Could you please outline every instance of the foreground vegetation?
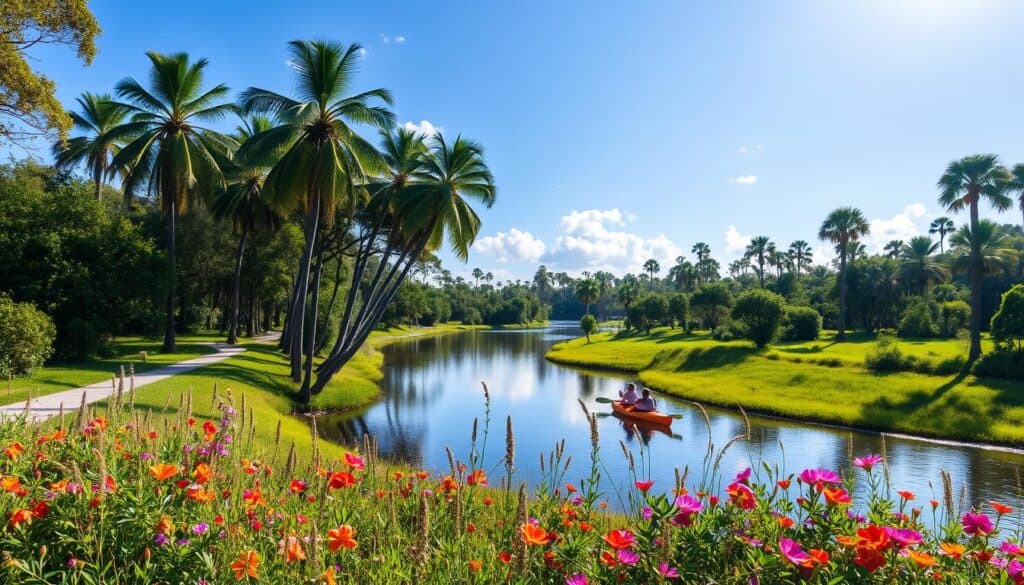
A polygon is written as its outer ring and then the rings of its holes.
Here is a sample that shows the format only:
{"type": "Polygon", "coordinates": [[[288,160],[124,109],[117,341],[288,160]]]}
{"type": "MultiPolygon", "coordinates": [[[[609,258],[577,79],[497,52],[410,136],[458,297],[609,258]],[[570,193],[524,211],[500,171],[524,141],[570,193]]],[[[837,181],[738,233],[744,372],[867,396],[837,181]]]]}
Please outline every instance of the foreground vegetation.
{"type": "Polygon", "coordinates": [[[572,585],[624,583],[922,583],[940,580],[954,584],[1023,582],[1019,531],[1006,516],[1013,510],[997,501],[972,510],[954,500],[952,478],[945,476],[943,495],[922,506],[915,495],[888,486],[884,456],[867,454],[854,461],[857,472],[845,477],[824,468],[792,473],[775,465],[722,478],[718,464],[723,450],[709,445],[702,469],[682,470],[674,486],[646,482],[650,454],[625,452],[635,485],[621,514],[611,514],[599,486],[602,466],[595,419],[591,413],[591,474],[583,478],[564,477],[565,453],[550,453],[545,473],[530,493],[493,489],[518,482],[513,422],[509,420],[505,455],[496,468],[486,468],[489,410],[481,428],[474,423],[470,448],[444,472],[398,470],[378,460],[372,441],[365,440],[361,454],[326,449],[315,439],[309,451],[296,451],[285,430],[264,441],[256,429],[271,426],[257,404],[240,402],[237,393],[222,391],[209,402],[183,397],[177,411],[138,402],[131,409],[132,395],[116,399],[106,408],[44,426],[13,419],[0,422],[0,463],[1,575],[6,583],[144,583],[172,578],[181,583],[287,582],[336,583],[540,583],[572,585]],[[853,508],[850,490],[861,485],[871,495],[865,508],[853,508]]]}
{"type": "MultiPolygon", "coordinates": [[[[957,373],[958,367],[943,376],[912,371],[881,373],[866,369],[867,357],[875,350],[874,335],[848,335],[847,343],[835,343],[833,332],[819,341],[782,343],[759,350],[746,341],[719,341],[706,334],[692,334],[661,327],[648,336],[637,333],[599,333],[588,343],[582,338],[556,344],[547,355],[550,360],[568,365],[621,371],[636,375],[643,384],[676,396],[723,406],[739,405],[754,411],[813,421],[947,438],[1020,445],[1024,440],[1024,400],[1017,381],[989,379],[957,373]]],[[[905,355],[915,356],[920,368],[941,371],[943,363],[961,364],[967,348],[963,340],[902,340],[897,343],[905,355]]]]}

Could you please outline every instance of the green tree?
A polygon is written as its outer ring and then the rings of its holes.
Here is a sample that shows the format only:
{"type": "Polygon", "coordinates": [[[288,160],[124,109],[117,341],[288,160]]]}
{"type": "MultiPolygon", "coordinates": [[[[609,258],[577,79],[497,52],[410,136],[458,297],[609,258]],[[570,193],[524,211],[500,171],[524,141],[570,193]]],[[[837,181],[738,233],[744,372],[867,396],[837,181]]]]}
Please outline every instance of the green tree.
{"type": "Polygon", "coordinates": [[[479,268],[473,268],[472,274],[475,280],[475,286],[479,288],[479,283],[480,279],[484,276],[483,270],[479,268]]]}
{"type": "Polygon", "coordinates": [[[713,331],[727,318],[734,301],[732,294],[724,282],[707,283],[695,292],[690,299],[690,305],[695,314],[713,331]]]}
{"type": "Polygon", "coordinates": [[[894,259],[899,258],[904,248],[905,244],[903,240],[894,239],[886,243],[884,247],[884,252],[887,257],[894,259]]]}
{"type": "Polygon", "coordinates": [[[1002,295],[1000,306],[991,321],[991,332],[994,339],[1001,343],[1010,344],[1015,344],[1018,351],[1022,350],[1022,340],[1024,340],[1024,284],[1017,284],[1002,295]]]}
{"type": "MultiPolygon", "coordinates": [[[[379,151],[351,128],[352,123],[369,124],[383,130],[392,127],[394,117],[391,111],[373,104],[380,102],[391,105],[391,93],[380,88],[348,96],[360,56],[360,46],[323,41],[290,41],[290,62],[296,78],[295,97],[291,98],[269,90],[251,87],[241,93],[240,102],[245,113],[260,113],[274,115],[281,124],[253,137],[238,154],[250,160],[273,164],[264,183],[264,196],[273,205],[287,211],[299,211],[303,219],[305,244],[288,313],[288,321],[282,337],[282,346],[290,354],[292,380],[303,381],[302,393],[309,396],[312,365],[308,359],[303,380],[302,355],[311,351],[315,318],[308,325],[306,312],[314,250],[322,221],[331,224],[335,221],[337,208],[354,210],[366,196],[363,187],[369,173],[386,170],[386,162],[379,151]]],[[[408,169],[399,169],[396,184],[402,188],[409,179],[408,169]]]]}
{"type": "Polygon", "coordinates": [[[943,216],[932,221],[929,228],[929,234],[939,234],[939,244],[940,254],[945,254],[944,244],[947,235],[955,231],[955,226],[953,221],[947,217],[943,216]]]}
{"type": "Polygon", "coordinates": [[[0,293],[0,376],[7,376],[28,374],[42,365],[53,353],[53,344],[56,332],[51,318],[30,303],[14,303],[8,295],[0,293]]]}
{"type": "Polygon", "coordinates": [[[690,312],[689,299],[687,295],[683,293],[674,293],[669,296],[668,301],[668,315],[674,322],[678,323],[681,328],[688,331],[689,329],[690,312]]]}
{"type": "Polygon", "coordinates": [[[632,275],[627,275],[617,287],[616,292],[619,302],[622,303],[627,315],[630,308],[640,293],[640,284],[632,275]]]}
{"type": "Polygon", "coordinates": [[[738,296],[732,310],[732,317],[743,324],[745,333],[755,344],[760,349],[775,339],[783,322],[786,307],[785,300],[781,295],[762,289],[751,289],[738,296]]]}
{"type": "Polygon", "coordinates": [[[979,154],[965,157],[950,163],[937,184],[940,191],[939,202],[952,212],[960,212],[966,208],[969,213],[969,233],[978,236],[970,238],[971,251],[968,275],[971,286],[971,306],[969,363],[976,361],[981,354],[981,326],[983,265],[979,213],[980,201],[985,200],[994,208],[1001,211],[1009,208],[1011,201],[1006,194],[1007,186],[1012,177],[1009,171],[1001,165],[997,156],[992,154],[979,154]]]}
{"type": "Polygon", "coordinates": [[[901,268],[905,280],[914,284],[916,293],[923,296],[927,293],[928,284],[941,282],[950,276],[948,270],[932,256],[938,246],[929,236],[915,236],[901,250],[900,255],[902,263],[901,268]]]}
{"type": "Polygon", "coordinates": [[[590,305],[596,302],[599,297],[600,293],[599,285],[597,281],[591,278],[586,278],[577,282],[575,286],[575,296],[585,307],[585,315],[590,315],[590,305]]]}
{"type": "Polygon", "coordinates": [[[870,227],[860,210],[852,207],[841,207],[830,213],[824,221],[819,231],[819,238],[834,243],[839,254],[839,305],[837,341],[846,341],[847,268],[848,258],[851,245],[856,245],[859,239],[869,232],[870,227]]]}
{"type": "Polygon", "coordinates": [[[767,236],[757,236],[752,239],[745,251],[745,257],[756,261],[756,270],[761,288],[765,288],[765,281],[764,277],[765,267],[770,250],[774,248],[774,245],[767,236]]]}
{"type": "Polygon", "coordinates": [[[803,240],[797,240],[792,242],[789,248],[789,256],[792,260],[795,272],[798,280],[802,270],[810,267],[813,260],[813,253],[809,244],[803,240]]]}
{"type": "Polygon", "coordinates": [[[89,8],[87,0],[12,0],[0,3],[0,141],[15,141],[40,135],[55,134],[64,139],[73,122],[55,95],[56,83],[31,68],[28,50],[39,45],[65,46],[75,50],[79,60],[90,65],[96,53],[95,39],[100,33],[100,27],[89,8]]]}
{"type": "MultiPolygon", "coordinates": [[[[1017,163],[1012,170],[1012,177],[1009,184],[1009,189],[1013,191],[1017,192],[1019,209],[1024,215],[1024,163],[1017,163]]],[[[1022,227],[1024,227],[1024,223],[1022,223],[1022,227]]]]}
{"type": "Polygon", "coordinates": [[[582,318],[580,323],[581,331],[585,334],[588,345],[591,341],[590,335],[597,330],[597,321],[594,316],[587,314],[582,318]]]}
{"type": "Polygon", "coordinates": [[[116,85],[116,93],[123,101],[117,105],[131,115],[131,120],[110,131],[111,140],[127,142],[111,162],[114,168],[124,168],[124,189],[127,197],[143,185],[155,188],[167,222],[168,284],[165,331],[162,352],[175,353],[176,219],[198,200],[207,199],[218,189],[224,187],[224,177],[217,161],[218,155],[230,149],[232,140],[202,125],[220,119],[233,111],[230,104],[219,102],[229,94],[227,86],[220,84],[204,92],[203,81],[207,61],[203,58],[192,63],[186,53],[168,55],[147,52],[151,65],[151,88],[147,90],[133,78],[125,78],[116,85]]]}
{"type": "Polygon", "coordinates": [[[655,282],[655,276],[660,270],[660,265],[657,260],[651,258],[644,262],[643,267],[644,271],[649,275],[650,281],[650,285],[653,289],[655,282]]]}
{"type": "Polygon", "coordinates": [[[88,169],[95,187],[96,199],[100,198],[104,180],[111,177],[116,171],[110,164],[121,146],[111,138],[111,131],[124,122],[126,111],[112,103],[109,95],[97,95],[86,92],[76,99],[80,107],[80,112],[70,112],[74,127],[86,134],[64,141],[55,143],[53,151],[58,168],[68,168],[83,165],[88,169]]]}

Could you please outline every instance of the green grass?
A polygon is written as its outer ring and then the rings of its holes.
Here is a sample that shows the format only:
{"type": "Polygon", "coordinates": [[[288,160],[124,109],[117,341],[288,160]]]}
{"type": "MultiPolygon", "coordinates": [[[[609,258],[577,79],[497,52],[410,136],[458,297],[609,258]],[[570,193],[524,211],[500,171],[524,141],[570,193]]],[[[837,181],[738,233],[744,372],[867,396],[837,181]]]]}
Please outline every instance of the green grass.
{"type": "Polygon", "coordinates": [[[494,329],[505,330],[516,330],[539,329],[545,328],[550,325],[549,321],[533,321],[525,323],[510,324],[495,326],[494,329]]]}
{"type": "MultiPolygon", "coordinates": [[[[781,344],[758,351],[747,341],[718,342],[703,334],[688,335],[667,330],[655,330],[653,336],[604,333],[593,336],[591,345],[581,338],[555,345],[546,356],[553,361],[576,366],[612,369],[635,374],[644,385],[684,398],[728,407],[739,405],[753,411],[827,423],[948,438],[1019,445],[1024,442],[1024,394],[1019,381],[980,379],[966,375],[940,376],[912,373],[876,374],[863,368],[864,355],[872,346],[870,337],[858,334],[845,344],[834,343],[830,336],[816,342],[781,344]],[[809,355],[829,362],[828,366],[806,361],[809,355]]],[[[899,341],[905,353],[939,360],[954,358],[966,349],[958,340],[899,341]]]]}
{"type": "Polygon", "coordinates": [[[162,340],[139,337],[119,337],[112,345],[113,355],[107,358],[93,357],[62,361],[54,361],[26,376],[0,381],[0,404],[7,404],[25,400],[29,395],[40,396],[105,381],[123,365],[127,369],[130,364],[139,373],[216,352],[214,348],[201,344],[225,341],[221,334],[211,334],[183,335],[177,337],[177,354],[160,354],[162,340]],[[148,353],[144,363],[140,355],[143,350],[148,353]]]}

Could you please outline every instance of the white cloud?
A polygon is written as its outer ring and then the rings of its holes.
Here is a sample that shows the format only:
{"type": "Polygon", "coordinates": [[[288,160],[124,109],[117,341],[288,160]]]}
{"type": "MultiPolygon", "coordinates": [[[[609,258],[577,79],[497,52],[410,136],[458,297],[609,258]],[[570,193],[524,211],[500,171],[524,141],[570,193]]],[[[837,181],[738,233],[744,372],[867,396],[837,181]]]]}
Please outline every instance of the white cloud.
{"type": "Polygon", "coordinates": [[[394,38],[395,43],[400,44],[404,43],[407,39],[403,36],[399,35],[394,38]]]}
{"type": "Polygon", "coordinates": [[[734,225],[729,225],[724,235],[725,245],[725,252],[728,257],[738,257],[743,254],[752,237],[751,235],[741,234],[734,225]]]}
{"type": "Polygon", "coordinates": [[[746,154],[760,152],[762,149],[762,145],[758,144],[751,146],[743,145],[737,150],[741,154],[746,154]]]}
{"type": "Polygon", "coordinates": [[[756,175],[742,175],[736,177],[730,178],[729,181],[731,183],[743,185],[749,185],[756,184],[758,179],[756,175]]]}
{"type": "Polygon", "coordinates": [[[925,232],[918,222],[925,223],[929,219],[925,206],[921,203],[914,203],[905,207],[902,212],[886,219],[882,218],[870,219],[870,234],[863,240],[869,252],[874,253],[882,252],[886,243],[892,240],[902,240],[906,241],[925,232]]]}
{"type": "Polygon", "coordinates": [[[366,48],[361,47],[358,52],[361,57],[366,57],[368,54],[368,52],[366,48]]]}
{"type": "Polygon", "coordinates": [[[444,131],[442,127],[434,126],[429,120],[421,120],[418,124],[408,120],[403,126],[407,130],[418,132],[429,138],[444,131]]]}
{"type": "Polygon", "coordinates": [[[546,251],[547,247],[545,243],[528,232],[512,228],[508,233],[498,232],[494,235],[481,238],[474,243],[473,250],[485,255],[492,256],[499,262],[519,261],[530,262],[537,262],[546,251]]]}
{"type": "Polygon", "coordinates": [[[676,257],[682,254],[682,249],[662,233],[650,239],[621,229],[636,218],[615,208],[604,210],[574,210],[560,219],[560,234],[551,252],[545,256],[545,261],[562,269],[571,272],[606,270],[618,275],[630,272],[641,272],[643,263],[652,257],[662,265],[662,277],[674,262],[676,257]]]}

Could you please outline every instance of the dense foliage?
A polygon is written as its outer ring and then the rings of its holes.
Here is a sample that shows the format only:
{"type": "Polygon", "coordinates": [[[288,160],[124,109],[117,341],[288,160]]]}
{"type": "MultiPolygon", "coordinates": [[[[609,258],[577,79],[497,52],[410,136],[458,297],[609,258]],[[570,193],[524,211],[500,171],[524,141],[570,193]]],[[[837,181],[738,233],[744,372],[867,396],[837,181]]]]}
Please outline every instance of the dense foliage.
{"type": "Polygon", "coordinates": [[[6,377],[29,373],[41,366],[53,353],[53,343],[56,332],[51,319],[44,313],[29,303],[15,303],[6,295],[0,293],[0,376],[6,377]]]}
{"type": "Polygon", "coordinates": [[[732,312],[733,318],[740,323],[747,338],[754,342],[756,347],[763,347],[775,339],[783,322],[786,310],[785,299],[780,295],[761,289],[753,289],[742,294],[738,297],[732,312]]]}

